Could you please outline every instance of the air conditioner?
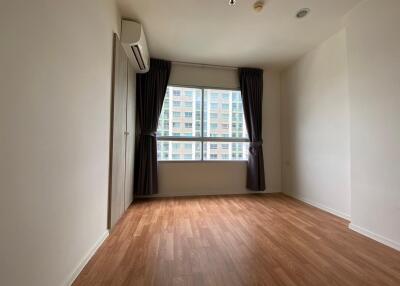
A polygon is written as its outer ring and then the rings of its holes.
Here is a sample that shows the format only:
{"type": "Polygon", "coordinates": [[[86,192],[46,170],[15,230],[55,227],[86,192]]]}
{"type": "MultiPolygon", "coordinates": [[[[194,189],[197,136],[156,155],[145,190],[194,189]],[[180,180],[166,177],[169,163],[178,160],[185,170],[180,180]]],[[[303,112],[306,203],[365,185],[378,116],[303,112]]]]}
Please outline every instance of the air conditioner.
{"type": "Polygon", "coordinates": [[[121,43],[130,61],[135,69],[139,73],[144,73],[149,71],[150,66],[150,62],[148,49],[146,39],[143,28],[141,24],[133,21],[127,20],[122,20],[121,35],[121,43]]]}

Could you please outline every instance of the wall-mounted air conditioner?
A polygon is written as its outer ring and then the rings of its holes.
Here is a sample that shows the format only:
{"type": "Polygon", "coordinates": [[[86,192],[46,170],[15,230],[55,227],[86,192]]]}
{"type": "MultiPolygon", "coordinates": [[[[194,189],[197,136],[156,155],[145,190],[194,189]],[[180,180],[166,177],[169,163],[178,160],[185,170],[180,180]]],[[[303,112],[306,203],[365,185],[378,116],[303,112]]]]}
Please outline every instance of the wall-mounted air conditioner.
{"type": "Polygon", "coordinates": [[[122,20],[121,35],[121,43],[130,61],[138,73],[144,73],[149,71],[150,65],[150,61],[148,49],[146,39],[143,28],[141,24],[133,21],[127,20],[122,20]]]}

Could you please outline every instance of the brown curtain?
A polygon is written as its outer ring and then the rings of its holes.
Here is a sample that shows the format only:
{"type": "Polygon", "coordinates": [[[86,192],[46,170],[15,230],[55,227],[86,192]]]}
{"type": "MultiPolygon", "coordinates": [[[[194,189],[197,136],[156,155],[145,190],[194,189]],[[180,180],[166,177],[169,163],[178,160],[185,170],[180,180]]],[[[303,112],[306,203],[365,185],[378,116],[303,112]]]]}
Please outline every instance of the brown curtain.
{"type": "Polygon", "coordinates": [[[136,82],[137,86],[137,118],[138,136],[135,160],[135,194],[140,195],[149,195],[158,193],[157,151],[156,131],[157,131],[158,122],[162,107],[171,70],[171,62],[157,59],[151,59],[149,72],[142,74],[137,74],[137,78],[136,82]]]}
{"type": "Polygon", "coordinates": [[[263,70],[259,69],[243,68],[239,68],[239,80],[243,103],[244,115],[250,142],[249,151],[249,155],[247,167],[247,189],[255,191],[261,191],[265,190],[265,185],[264,164],[262,143],[263,145],[262,132],[262,108],[263,86],[263,70]]]}

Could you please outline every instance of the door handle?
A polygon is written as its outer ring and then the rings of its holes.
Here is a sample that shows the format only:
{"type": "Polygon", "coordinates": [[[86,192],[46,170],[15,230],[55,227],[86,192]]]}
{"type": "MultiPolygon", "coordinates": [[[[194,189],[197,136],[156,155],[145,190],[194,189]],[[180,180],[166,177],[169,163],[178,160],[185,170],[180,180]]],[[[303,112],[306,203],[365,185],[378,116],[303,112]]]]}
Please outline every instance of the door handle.
{"type": "Polygon", "coordinates": [[[126,131],[125,130],[124,135],[126,135],[126,136],[130,135],[130,133],[126,131]]]}

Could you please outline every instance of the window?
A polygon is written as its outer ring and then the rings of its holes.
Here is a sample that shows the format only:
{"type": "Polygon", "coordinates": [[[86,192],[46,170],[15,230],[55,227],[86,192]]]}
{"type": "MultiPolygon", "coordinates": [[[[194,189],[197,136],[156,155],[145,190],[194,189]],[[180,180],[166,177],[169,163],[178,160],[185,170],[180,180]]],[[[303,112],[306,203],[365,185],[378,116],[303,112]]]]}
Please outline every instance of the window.
{"type": "Polygon", "coordinates": [[[221,119],[224,121],[229,121],[229,113],[222,113],[221,115],[221,119]]]}
{"type": "Polygon", "coordinates": [[[215,111],[217,111],[218,107],[218,103],[210,103],[210,110],[215,111]]]}
{"type": "Polygon", "coordinates": [[[173,143],[172,146],[174,150],[179,150],[180,146],[180,144],[178,143],[173,143]]]}
{"type": "Polygon", "coordinates": [[[240,92],[233,92],[232,97],[232,101],[235,102],[242,102],[241,96],[240,92]]]}
{"type": "Polygon", "coordinates": [[[210,97],[211,101],[215,101],[214,102],[218,101],[218,94],[216,93],[211,93],[210,97]]]}
{"type": "Polygon", "coordinates": [[[159,161],[166,161],[171,160],[175,161],[214,160],[247,160],[249,143],[246,127],[244,120],[242,103],[240,91],[234,90],[225,90],[202,88],[180,87],[168,86],[159,122],[157,133],[157,153],[159,161]]]}

